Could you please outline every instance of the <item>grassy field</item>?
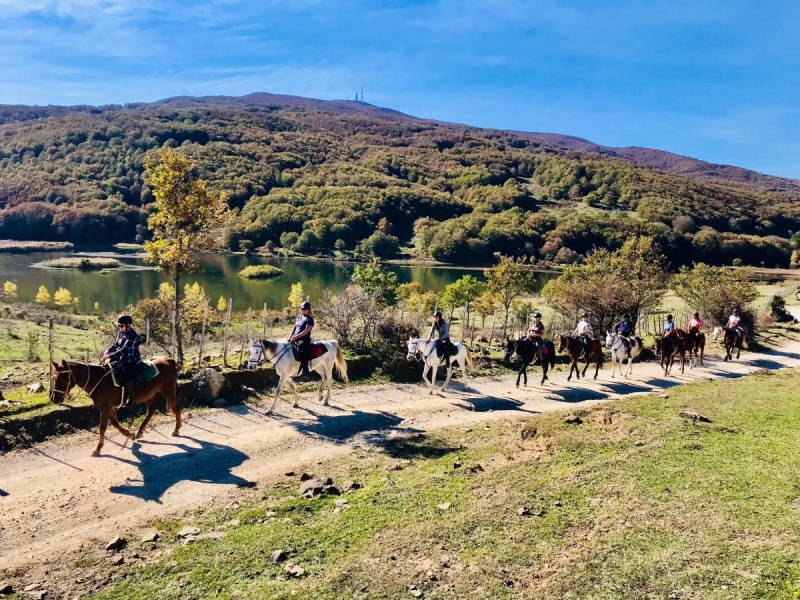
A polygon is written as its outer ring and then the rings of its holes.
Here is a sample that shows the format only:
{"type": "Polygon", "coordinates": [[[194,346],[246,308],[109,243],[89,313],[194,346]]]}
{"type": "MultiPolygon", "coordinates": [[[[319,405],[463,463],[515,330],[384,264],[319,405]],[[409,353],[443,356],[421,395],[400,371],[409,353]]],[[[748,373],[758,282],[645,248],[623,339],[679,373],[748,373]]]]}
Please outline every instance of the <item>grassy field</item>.
{"type": "Polygon", "coordinates": [[[784,372],[671,389],[667,400],[653,396],[618,401],[580,415],[582,424],[565,424],[564,413],[400,438],[351,458],[319,466],[314,470],[334,477],[339,484],[349,479],[363,483],[363,489],[347,494],[348,506],[336,509],[335,498],[297,500],[297,478],[263,483],[258,491],[243,491],[236,509],[207,509],[179,520],[154,523],[167,541],[134,547],[151,562],[119,571],[116,582],[94,597],[107,600],[135,598],[406,598],[419,591],[425,598],[671,598],[675,599],[792,598],[800,587],[800,440],[795,429],[800,416],[800,373],[784,372]],[[175,531],[187,524],[209,531],[227,531],[226,538],[184,546],[174,540],[175,531]],[[300,579],[287,576],[284,564],[272,565],[268,556],[279,548],[307,572],[300,579]],[[710,424],[680,417],[687,410],[707,416],[710,424]]]}

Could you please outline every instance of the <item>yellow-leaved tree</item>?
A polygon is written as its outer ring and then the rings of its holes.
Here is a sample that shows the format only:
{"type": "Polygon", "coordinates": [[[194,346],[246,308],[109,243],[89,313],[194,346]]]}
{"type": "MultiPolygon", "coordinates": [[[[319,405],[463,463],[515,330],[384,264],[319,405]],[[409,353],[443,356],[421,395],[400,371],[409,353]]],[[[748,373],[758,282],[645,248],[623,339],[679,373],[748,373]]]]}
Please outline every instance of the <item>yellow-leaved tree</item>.
{"type": "Polygon", "coordinates": [[[199,272],[198,253],[214,248],[222,230],[227,224],[230,218],[226,196],[213,194],[207,190],[206,182],[197,177],[194,164],[186,157],[167,149],[162,152],[148,156],[145,162],[149,184],[155,199],[155,211],[147,220],[153,239],[145,243],[146,261],[157,266],[157,270],[167,275],[174,283],[172,287],[174,291],[173,327],[176,346],[175,354],[179,364],[183,363],[182,322],[184,310],[182,279],[189,274],[199,272]]]}
{"type": "Polygon", "coordinates": [[[217,302],[216,310],[221,313],[225,313],[226,312],[228,307],[228,302],[222,295],[219,299],[218,304],[217,302]]]}
{"type": "Polygon", "coordinates": [[[12,299],[17,297],[18,289],[18,285],[10,281],[6,281],[3,285],[3,297],[7,299],[12,299]]]}
{"type": "Polygon", "coordinates": [[[56,305],[61,306],[66,306],[70,305],[73,301],[73,296],[71,292],[67,288],[61,287],[54,293],[53,298],[56,305]]]}
{"type": "Polygon", "coordinates": [[[35,302],[41,304],[47,304],[50,302],[51,298],[50,294],[46,286],[41,285],[38,289],[35,299],[35,302]]]}
{"type": "Polygon", "coordinates": [[[305,298],[305,294],[303,286],[301,282],[291,284],[291,290],[288,299],[291,308],[297,310],[305,298]]]}

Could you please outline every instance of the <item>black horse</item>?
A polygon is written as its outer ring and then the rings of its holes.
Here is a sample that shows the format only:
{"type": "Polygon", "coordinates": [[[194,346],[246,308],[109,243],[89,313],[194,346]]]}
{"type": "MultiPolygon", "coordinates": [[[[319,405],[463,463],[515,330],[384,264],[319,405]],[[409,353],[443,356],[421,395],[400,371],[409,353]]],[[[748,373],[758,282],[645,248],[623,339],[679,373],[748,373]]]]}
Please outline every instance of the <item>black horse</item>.
{"type": "Polygon", "coordinates": [[[555,348],[553,342],[548,340],[544,340],[544,349],[541,355],[533,341],[526,338],[515,340],[508,340],[506,348],[505,362],[510,361],[511,357],[515,352],[522,361],[522,365],[518,372],[516,387],[519,387],[520,376],[524,376],[524,385],[527,386],[527,367],[531,364],[541,364],[543,371],[542,384],[548,379],[547,375],[548,369],[555,366],[555,348]]]}

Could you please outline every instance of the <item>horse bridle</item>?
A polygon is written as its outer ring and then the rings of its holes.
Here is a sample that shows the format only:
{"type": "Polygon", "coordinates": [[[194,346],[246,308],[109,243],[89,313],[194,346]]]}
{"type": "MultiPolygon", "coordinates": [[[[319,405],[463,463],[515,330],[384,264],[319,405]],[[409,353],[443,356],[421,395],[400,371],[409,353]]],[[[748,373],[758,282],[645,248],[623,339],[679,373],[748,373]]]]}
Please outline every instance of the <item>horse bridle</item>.
{"type": "Polygon", "coordinates": [[[264,360],[268,362],[274,367],[283,355],[291,349],[292,347],[291,343],[288,343],[287,347],[279,353],[272,358],[267,357],[265,353],[265,349],[261,341],[256,342],[259,348],[259,357],[257,361],[255,361],[257,365],[261,364],[264,360]]]}
{"type": "MultiPolygon", "coordinates": [[[[71,399],[77,398],[81,391],[86,391],[87,395],[90,397],[106,376],[111,373],[111,369],[109,368],[98,381],[90,391],[86,390],[89,384],[91,377],[91,372],[88,363],[86,364],[87,370],[87,380],[84,386],[80,386],[77,382],[77,379],[68,363],[64,363],[67,365],[67,371],[70,376],[70,378],[67,383],[67,390],[62,390],[55,388],[51,388],[51,394],[56,393],[60,394],[65,398],[66,398],[70,388],[69,382],[72,381],[78,390],[71,399]]],[[[65,372],[56,370],[55,373],[63,373],[65,372]]]]}

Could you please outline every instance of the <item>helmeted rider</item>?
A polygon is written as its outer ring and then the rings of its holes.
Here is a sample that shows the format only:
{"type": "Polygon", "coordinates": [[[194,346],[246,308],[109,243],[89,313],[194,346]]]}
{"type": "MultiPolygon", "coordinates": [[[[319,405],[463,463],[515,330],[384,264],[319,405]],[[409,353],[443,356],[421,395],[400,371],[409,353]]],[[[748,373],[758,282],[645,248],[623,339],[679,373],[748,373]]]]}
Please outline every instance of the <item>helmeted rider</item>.
{"type": "Polygon", "coordinates": [[[112,375],[116,384],[123,387],[126,392],[123,396],[122,406],[128,405],[134,397],[133,381],[138,365],[142,362],[142,358],[139,347],[140,343],[140,337],[132,326],[133,321],[131,315],[123,314],[117,318],[118,333],[114,341],[102,355],[101,362],[109,361],[112,371],[112,375]]]}
{"type": "Polygon", "coordinates": [[[301,305],[301,313],[297,318],[294,326],[288,341],[296,345],[300,356],[301,364],[301,374],[309,374],[309,369],[308,365],[311,358],[310,354],[311,348],[311,335],[315,322],[311,312],[312,306],[310,302],[304,301],[301,305]]]}
{"type": "Polygon", "coordinates": [[[541,322],[542,316],[540,312],[536,311],[533,316],[533,321],[530,325],[526,334],[525,338],[533,342],[535,349],[541,354],[544,344],[545,325],[541,322]]]}
{"type": "Polygon", "coordinates": [[[436,342],[436,350],[438,355],[444,354],[446,366],[450,369],[450,345],[449,326],[443,318],[442,314],[438,309],[433,313],[434,321],[427,340],[429,342],[432,340],[435,332],[437,337],[436,342]]]}
{"type": "Polygon", "coordinates": [[[726,325],[726,329],[734,332],[737,337],[743,337],[744,332],[740,324],[741,319],[740,312],[738,308],[734,308],[730,316],[726,325]]]}
{"type": "Polygon", "coordinates": [[[700,316],[699,312],[694,312],[693,317],[688,324],[688,332],[693,340],[694,348],[697,349],[699,344],[698,334],[702,331],[704,324],[700,316]]]}
{"type": "Polygon", "coordinates": [[[622,320],[614,326],[614,331],[624,343],[626,350],[626,357],[630,358],[632,342],[635,334],[634,325],[631,321],[630,315],[626,313],[622,316],[622,320]]]}
{"type": "Polygon", "coordinates": [[[673,336],[677,336],[677,331],[676,326],[674,322],[672,314],[668,314],[665,321],[663,329],[663,338],[667,338],[673,336]]]}
{"type": "Polygon", "coordinates": [[[583,345],[586,351],[588,352],[591,329],[591,322],[588,313],[583,313],[573,333],[573,337],[576,337],[583,345]]]}

